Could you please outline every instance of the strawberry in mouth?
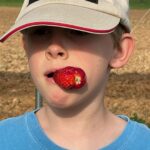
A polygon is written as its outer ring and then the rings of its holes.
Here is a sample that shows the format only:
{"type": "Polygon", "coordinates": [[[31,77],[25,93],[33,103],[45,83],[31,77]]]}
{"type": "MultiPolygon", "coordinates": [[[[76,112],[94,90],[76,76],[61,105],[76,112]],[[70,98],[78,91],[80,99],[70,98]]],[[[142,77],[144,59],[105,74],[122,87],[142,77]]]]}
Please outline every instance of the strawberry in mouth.
{"type": "Polygon", "coordinates": [[[68,67],[63,68],[55,71],[54,73],[51,73],[47,76],[52,77],[53,77],[54,80],[56,84],[60,86],[62,88],[67,90],[72,89],[79,89],[83,87],[86,83],[86,75],[84,71],[80,68],[68,66],[68,67]]]}

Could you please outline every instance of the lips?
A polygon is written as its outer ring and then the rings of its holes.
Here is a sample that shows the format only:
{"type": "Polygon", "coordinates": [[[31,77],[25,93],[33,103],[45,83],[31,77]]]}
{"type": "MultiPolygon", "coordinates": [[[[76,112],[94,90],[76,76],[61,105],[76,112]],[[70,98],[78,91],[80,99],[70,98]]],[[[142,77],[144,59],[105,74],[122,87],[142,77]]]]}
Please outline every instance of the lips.
{"type": "Polygon", "coordinates": [[[48,79],[49,78],[53,78],[54,74],[54,72],[51,72],[47,74],[48,79]]]}
{"type": "Polygon", "coordinates": [[[54,74],[56,70],[55,68],[55,70],[51,70],[47,71],[44,75],[46,78],[46,79],[49,83],[49,84],[53,83],[51,84],[56,84],[53,78],[54,74]]]}
{"type": "Polygon", "coordinates": [[[45,75],[47,79],[50,83],[56,84],[62,88],[66,90],[77,89],[79,89],[83,87],[86,83],[86,75],[84,71],[81,68],[69,66],[68,67],[57,69],[51,70],[47,72],[46,73],[45,75]]]}
{"type": "Polygon", "coordinates": [[[45,72],[44,75],[45,76],[48,78],[54,77],[53,76],[57,69],[58,71],[59,67],[58,69],[56,68],[52,68],[54,69],[50,69],[45,72]]]}

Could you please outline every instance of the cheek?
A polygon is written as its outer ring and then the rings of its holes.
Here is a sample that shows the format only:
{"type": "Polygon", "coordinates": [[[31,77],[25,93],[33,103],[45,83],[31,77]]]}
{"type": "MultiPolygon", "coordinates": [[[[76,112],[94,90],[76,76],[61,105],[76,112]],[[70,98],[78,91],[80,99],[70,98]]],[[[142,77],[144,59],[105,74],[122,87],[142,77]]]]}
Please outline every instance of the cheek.
{"type": "Polygon", "coordinates": [[[94,78],[94,79],[98,77],[99,78],[104,71],[105,73],[105,69],[106,71],[108,67],[108,61],[106,61],[106,57],[105,59],[101,54],[96,53],[92,53],[85,51],[87,52],[80,51],[80,52],[73,55],[74,57],[75,55],[74,60],[74,62],[80,65],[81,68],[82,66],[85,71],[89,80],[93,80],[93,76],[94,78]]]}
{"type": "Polygon", "coordinates": [[[42,68],[43,70],[43,65],[42,61],[43,61],[40,55],[39,54],[35,54],[31,56],[29,60],[29,67],[32,78],[33,81],[37,88],[39,89],[43,83],[43,72],[42,68]]]}
{"type": "Polygon", "coordinates": [[[111,54],[110,52],[112,51],[112,47],[106,46],[105,45],[100,48],[99,47],[95,47],[93,46],[92,48],[90,47],[81,51],[77,52],[73,55],[75,59],[75,60],[79,60],[74,62],[76,62],[82,66],[85,70],[87,75],[87,79],[89,83],[90,86],[95,87],[93,86],[98,85],[94,83],[99,83],[100,86],[107,76],[108,70],[109,62],[111,58],[111,54]]]}
{"type": "Polygon", "coordinates": [[[37,71],[38,69],[38,61],[36,59],[32,59],[32,57],[30,57],[29,62],[29,67],[31,72],[36,72],[37,73],[36,69],[37,71]]]}
{"type": "Polygon", "coordinates": [[[87,47],[86,46],[85,52],[87,52],[87,57],[88,59],[92,58],[92,61],[101,61],[99,62],[104,61],[109,62],[113,54],[114,49],[113,48],[113,44],[111,40],[109,40],[105,41],[107,40],[103,41],[98,42],[98,41],[92,44],[87,47]]]}
{"type": "Polygon", "coordinates": [[[32,75],[37,76],[38,76],[39,72],[40,69],[41,71],[40,67],[41,68],[43,60],[43,54],[39,52],[40,53],[34,53],[33,55],[33,52],[30,56],[29,54],[29,61],[28,59],[29,63],[29,68],[32,75]]]}
{"type": "Polygon", "coordinates": [[[107,66],[109,63],[113,54],[113,47],[112,43],[108,43],[104,44],[100,44],[102,45],[100,47],[99,44],[95,45],[97,44],[89,45],[89,47],[85,47],[81,49],[83,50],[77,51],[75,51],[73,55],[76,61],[77,62],[84,65],[85,66],[87,67],[85,68],[92,69],[97,68],[105,66],[107,66]]]}

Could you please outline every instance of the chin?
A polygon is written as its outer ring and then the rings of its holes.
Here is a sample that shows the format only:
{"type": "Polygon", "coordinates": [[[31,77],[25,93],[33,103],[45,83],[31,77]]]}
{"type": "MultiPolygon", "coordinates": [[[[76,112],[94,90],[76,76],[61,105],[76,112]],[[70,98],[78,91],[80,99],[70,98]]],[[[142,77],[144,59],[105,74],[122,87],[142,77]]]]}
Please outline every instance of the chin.
{"type": "Polygon", "coordinates": [[[81,89],[83,90],[76,91],[78,90],[74,90],[68,91],[64,90],[57,86],[52,86],[48,88],[41,88],[41,93],[45,100],[48,105],[49,106],[53,108],[64,109],[65,109],[71,108],[78,105],[82,100],[82,98],[84,94],[87,89],[85,88],[81,89]],[[47,89],[45,90],[42,89],[47,89]]]}
{"type": "Polygon", "coordinates": [[[66,108],[70,106],[71,104],[72,102],[73,104],[73,100],[71,95],[62,91],[63,92],[54,92],[49,95],[48,95],[45,97],[46,101],[48,104],[49,105],[53,107],[62,108],[66,108]]]}

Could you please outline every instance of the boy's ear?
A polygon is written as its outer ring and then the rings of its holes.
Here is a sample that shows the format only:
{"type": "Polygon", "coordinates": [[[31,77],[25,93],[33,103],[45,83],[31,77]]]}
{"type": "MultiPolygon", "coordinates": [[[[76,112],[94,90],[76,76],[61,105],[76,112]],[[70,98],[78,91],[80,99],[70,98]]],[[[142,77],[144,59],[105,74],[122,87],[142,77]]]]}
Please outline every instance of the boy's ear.
{"type": "Polygon", "coordinates": [[[132,34],[126,33],[124,34],[123,35],[120,42],[120,49],[116,48],[113,56],[109,64],[111,68],[119,68],[123,66],[128,62],[129,58],[131,55],[133,51],[134,47],[134,40],[132,36],[130,35],[132,34]]]}

